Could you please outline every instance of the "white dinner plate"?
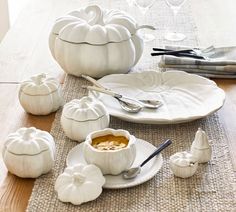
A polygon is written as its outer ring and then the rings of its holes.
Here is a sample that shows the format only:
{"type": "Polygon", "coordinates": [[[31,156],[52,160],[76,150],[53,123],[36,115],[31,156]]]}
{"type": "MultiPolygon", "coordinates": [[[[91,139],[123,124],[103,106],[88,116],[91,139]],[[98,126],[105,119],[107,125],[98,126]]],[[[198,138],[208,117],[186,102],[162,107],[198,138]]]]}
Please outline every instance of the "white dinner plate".
{"type": "MultiPolygon", "coordinates": [[[[144,166],[142,168],[141,172],[136,178],[128,180],[124,179],[123,179],[122,175],[112,176],[114,175],[104,175],[106,181],[103,187],[106,188],[112,189],[125,188],[132,187],[143,183],[149,180],[155,176],[158,172],[162,166],[163,162],[163,159],[161,154],[158,155],[151,160],[144,166]]],[[[149,143],[143,140],[139,139],[137,139],[136,146],[136,158],[134,162],[133,167],[139,165],[152,153],[156,150],[156,147],[149,143]]],[[[87,164],[83,156],[83,147],[84,143],[80,143],[70,151],[67,157],[67,166],[72,166],[79,163],[86,164],[87,164]]]]}
{"type": "Polygon", "coordinates": [[[214,81],[205,78],[194,74],[190,74],[182,71],[169,71],[165,72],[149,71],[143,71],[145,72],[126,74],[115,74],[106,76],[97,81],[106,87],[126,96],[141,99],[156,99],[162,101],[163,105],[157,109],[144,109],[138,113],[135,114],[126,112],[120,108],[119,102],[114,98],[105,94],[90,92],[89,95],[94,95],[104,103],[111,115],[130,122],[153,124],[166,124],[187,122],[204,117],[218,110],[223,105],[225,98],[225,94],[223,90],[218,87],[214,81]]]}

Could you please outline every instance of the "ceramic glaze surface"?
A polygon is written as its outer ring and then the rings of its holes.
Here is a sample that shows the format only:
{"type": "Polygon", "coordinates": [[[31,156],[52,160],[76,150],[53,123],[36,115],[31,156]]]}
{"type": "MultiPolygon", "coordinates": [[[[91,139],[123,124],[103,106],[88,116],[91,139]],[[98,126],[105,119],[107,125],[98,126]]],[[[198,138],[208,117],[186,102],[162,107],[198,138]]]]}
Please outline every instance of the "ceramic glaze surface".
{"type": "Polygon", "coordinates": [[[108,127],[110,119],[109,113],[107,111],[104,105],[99,101],[98,101],[94,98],[88,97],[86,96],[80,99],[74,99],[66,104],[63,109],[61,117],[61,124],[66,136],[73,140],[80,141],[84,140],[88,134],[94,131],[103,129],[108,127]]]}
{"type": "MultiPolygon", "coordinates": [[[[135,178],[131,180],[127,180],[123,178],[122,174],[118,175],[104,175],[106,181],[103,187],[106,188],[112,189],[125,188],[136,186],[145,182],[149,180],[153,177],[159,172],[161,168],[163,163],[163,159],[161,154],[160,154],[154,158],[145,165],[142,169],[141,173],[135,178]]],[[[140,165],[143,161],[145,159],[152,153],[156,150],[156,147],[154,146],[150,143],[146,141],[140,139],[136,139],[136,151],[137,149],[136,157],[134,162],[133,167],[140,165]]],[[[72,149],[69,153],[67,157],[67,161],[66,162],[67,166],[72,166],[79,163],[87,164],[87,163],[84,158],[83,153],[84,142],[83,142],[72,149]]]]}
{"type": "Polygon", "coordinates": [[[54,163],[55,155],[55,145],[53,137],[47,132],[39,130],[33,127],[29,128],[21,128],[14,133],[10,133],[5,142],[2,154],[4,163],[9,171],[14,174],[20,177],[29,178],[35,178],[50,171],[54,163]]]}
{"type": "Polygon", "coordinates": [[[97,198],[102,192],[102,187],[105,183],[105,179],[102,174],[99,168],[94,165],[93,165],[76,164],[75,166],[67,167],[63,173],[58,177],[55,183],[55,190],[56,190],[58,194],[58,198],[63,202],[70,202],[75,205],[79,205],[85,202],[91,201],[97,198]]]}
{"type": "Polygon", "coordinates": [[[136,149],[135,142],[136,144],[136,139],[134,136],[130,135],[128,131],[124,130],[116,130],[108,128],[103,130],[93,132],[88,135],[85,141],[85,143],[83,153],[85,159],[87,163],[96,165],[100,168],[103,174],[108,174],[117,175],[124,171],[125,170],[131,167],[135,159],[136,155],[136,149]],[[92,139],[103,136],[105,136],[106,135],[123,136],[127,138],[128,139],[128,143],[126,147],[120,149],[112,150],[105,150],[107,151],[99,150],[97,149],[92,146],[92,139]]]}
{"type": "Polygon", "coordinates": [[[59,109],[59,107],[63,105],[64,103],[61,93],[61,89],[60,84],[56,79],[48,76],[44,73],[41,74],[33,76],[29,79],[21,83],[20,89],[19,92],[19,100],[22,106],[26,112],[36,115],[47,115],[59,109]]]}
{"type": "Polygon", "coordinates": [[[169,71],[165,72],[149,71],[145,71],[138,73],[109,75],[97,81],[105,87],[109,88],[123,95],[139,99],[148,99],[159,100],[164,104],[156,110],[146,108],[136,114],[130,114],[121,109],[118,101],[112,97],[107,95],[94,92],[90,92],[90,96],[95,96],[104,103],[111,115],[127,121],[140,123],[157,124],[181,123],[190,121],[204,117],[218,110],[223,105],[225,98],[225,94],[223,90],[217,87],[216,83],[208,79],[192,74],[180,71],[169,71]]]}
{"type": "Polygon", "coordinates": [[[119,10],[109,10],[103,9],[96,5],[92,5],[85,8],[82,8],[77,11],[73,11],[68,14],[57,19],[52,29],[49,39],[49,46],[52,54],[55,59],[63,69],[67,73],[77,76],[84,74],[94,77],[101,77],[108,74],[117,73],[126,73],[137,63],[141,56],[143,51],[143,42],[137,33],[138,27],[134,19],[129,15],[119,10]],[[93,58],[93,62],[91,64],[91,58],[93,58]]]}
{"type": "Polygon", "coordinates": [[[183,152],[178,152],[171,156],[169,164],[170,164],[170,168],[176,177],[187,178],[192,176],[197,171],[198,163],[197,158],[195,158],[192,154],[185,151],[183,152]]]}

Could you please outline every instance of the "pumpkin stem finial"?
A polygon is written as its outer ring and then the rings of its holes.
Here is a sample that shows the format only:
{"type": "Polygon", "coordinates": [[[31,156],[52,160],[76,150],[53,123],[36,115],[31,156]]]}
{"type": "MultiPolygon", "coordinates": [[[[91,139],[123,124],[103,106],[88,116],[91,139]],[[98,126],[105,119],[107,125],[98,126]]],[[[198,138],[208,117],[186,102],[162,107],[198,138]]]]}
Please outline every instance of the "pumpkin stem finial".
{"type": "Polygon", "coordinates": [[[35,83],[37,85],[43,84],[42,83],[45,78],[46,78],[46,74],[44,73],[40,74],[36,76],[33,76],[32,79],[35,83]]]}
{"type": "Polygon", "coordinates": [[[96,25],[96,24],[100,25],[104,25],[103,16],[103,12],[99,6],[95,5],[90,5],[92,6],[88,6],[85,10],[85,12],[89,14],[90,13],[94,14],[93,15],[92,17],[88,22],[88,24],[92,25],[96,25]]]}
{"type": "Polygon", "coordinates": [[[77,172],[73,174],[74,182],[80,184],[84,183],[86,178],[85,176],[77,172]]]}
{"type": "Polygon", "coordinates": [[[23,139],[26,140],[30,140],[32,138],[32,134],[34,133],[36,129],[33,127],[26,129],[25,133],[23,135],[23,139]]]}

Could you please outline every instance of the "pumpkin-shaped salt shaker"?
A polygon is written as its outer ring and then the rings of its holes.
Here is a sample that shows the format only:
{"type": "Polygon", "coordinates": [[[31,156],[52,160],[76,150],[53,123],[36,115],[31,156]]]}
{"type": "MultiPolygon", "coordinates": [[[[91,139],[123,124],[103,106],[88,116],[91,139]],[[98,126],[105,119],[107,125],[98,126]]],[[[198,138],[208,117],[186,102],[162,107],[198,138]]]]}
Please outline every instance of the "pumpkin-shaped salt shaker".
{"type": "Polygon", "coordinates": [[[54,163],[55,155],[55,145],[53,137],[47,132],[32,127],[30,128],[20,128],[14,133],[9,134],[5,142],[2,154],[3,160],[7,168],[11,173],[24,178],[36,178],[43,174],[44,174],[50,171],[54,163]]]}
{"type": "Polygon", "coordinates": [[[199,128],[195,135],[195,138],[191,146],[191,153],[197,158],[199,163],[205,163],[211,160],[212,150],[210,145],[209,142],[208,138],[205,132],[200,128],[199,128]]]}
{"type": "Polygon", "coordinates": [[[56,111],[59,107],[63,105],[63,100],[61,95],[61,91],[60,84],[55,78],[50,77],[43,73],[38,75],[32,76],[29,80],[22,82],[20,87],[19,94],[19,100],[21,104],[25,111],[34,115],[47,115],[51,113],[56,111]]]}
{"type": "Polygon", "coordinates": [[[73,140],[79,141],[83,141],[89,133],[106,128],[109,126],[110,117],[108,112],[104,105],[99,101],[94,98],[86,96],[80,99],[75,99],[69,102],[64,106],[61,117],[61,124],[66,136],[73,140]]]}
{"type": "Polygon", "coordinates": [[[170,159],[170,167],[175,176],[183,178],[187,178],[193,176],[196,171],[198,166],[198,162],[197,160],[192,154],[185,151],[183,152],[178,152],[171,156],[170,159]]]}

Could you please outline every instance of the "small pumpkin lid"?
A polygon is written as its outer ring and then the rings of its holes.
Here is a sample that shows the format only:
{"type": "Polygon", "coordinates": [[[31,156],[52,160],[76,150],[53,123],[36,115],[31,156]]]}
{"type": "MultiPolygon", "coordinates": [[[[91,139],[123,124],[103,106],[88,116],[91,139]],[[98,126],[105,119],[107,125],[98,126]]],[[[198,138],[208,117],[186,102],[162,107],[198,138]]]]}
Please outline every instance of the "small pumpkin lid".
{"type": "Polygon", "coordinates": [[[25,81],[21,83],[20,90],[20,92],[22,92],[29,95],[34,96],[48,95],[48,94],[52,93],[58,89],[60,85],[58,81],[55,78],[49,77],[44,73],[41,74],[33,76],[28,80],[25,81]]]}
{"type": "Polygon", "coordinates": [[[64,106],[63,110],[62,115],[68,119],[69,119],[80,122],[91,121],[95,121],[108,114],[108,113],[104,105],[100,102],[94,98],[86,96],[80,99],[74,99],[66,104],[64,106]]]}
{"type": "Polygon", "coordinates": [[[18,129],[15,133],[11,133],[7,138],[4,145],[5,151],[7,151],[13,154],[18,155],[36,155],[40,153],[49,149],[50,149],[55,152],[55,146],[53,137],[48,133],[48,132],[37,129],[33,127],[29,127],[31,128],[22,128],[18,129]]]}
{"type": "Polygon", "coordinates": [[[174,162],[177,165],[183,167],[189,166],[191,164],[197,162],[197,160],[191,153],[184,151],[182,152],[178,152],[176,153],[170,157],[170,161],[174,162]]]}
{"type": "Polygon", "coordinates": [[[58,35],[58,38],[64,41],[72,43],[86,43],[94,45],[103,45],[109,43],[114,43],[121,42],[125,40],[129,40],[136,31],[137,25],[134,19],[126,13],[119,10],[102,10],[98,5],[93,5],[81,9],[77,11],[73,11],[66,15],[58,19],[54,25],[52,31],[53,34],[58,35]]]}

